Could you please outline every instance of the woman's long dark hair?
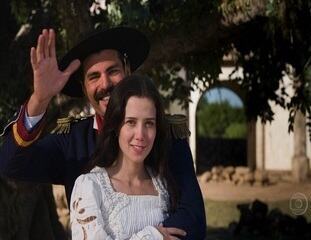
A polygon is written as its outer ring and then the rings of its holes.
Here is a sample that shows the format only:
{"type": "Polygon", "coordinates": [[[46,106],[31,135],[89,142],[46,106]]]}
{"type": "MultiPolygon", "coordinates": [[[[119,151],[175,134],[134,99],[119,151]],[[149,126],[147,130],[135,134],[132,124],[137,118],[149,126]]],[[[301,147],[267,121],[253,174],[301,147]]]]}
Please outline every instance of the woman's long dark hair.
{"type": "Polygon", "coordinates": [[[167,129],[163,104],[162,99],[157,89],[152,80],[147,77],[138,75],[131,75],[122,80],[114,89],[110,97],[109,102],[104,117],[104,125],[103,130],[99,136],[96,148],[92,159],[89,166],[87,168],[89,172],[94,166],[105,167],[109,167],[113,165],[116,160],[120,150],[118,140],[119,131],[124,121],[125,115],[125,109],[129,98],[133,96],[140,97],[145,97],[153,101],[156,109],[156,137],[152,149],[143,163],[150,168],[156,176],[166,180],[167,184],[167,189],[170,196],[170,211],[174,211],[176,208],[178,197],[178,192],[176,183],[172,177],[168,166],[168,152],[167,129]]]}

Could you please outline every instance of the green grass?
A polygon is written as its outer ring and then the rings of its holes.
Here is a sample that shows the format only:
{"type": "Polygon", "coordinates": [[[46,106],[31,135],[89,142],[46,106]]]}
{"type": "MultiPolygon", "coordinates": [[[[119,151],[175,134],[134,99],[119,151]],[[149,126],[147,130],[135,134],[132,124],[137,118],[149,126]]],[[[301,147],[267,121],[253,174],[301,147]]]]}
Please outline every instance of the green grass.
{"type": "MultiPolygon", "coordinates": [[[[234,228],[228,226],[230,223],[234,222],[238,223],[240,218],[240,213],[237,208],[237,204],[250,203],[252,202],[222,201],[205,200],[205,209],[208,229],[207,234],[206,240],[264,240],[283,240],[302,239],[304,238],[278,236],[280,237],[272,236],[257,236],[252,234],[242,233],[238,235],[234,235],[233,232],[234,228]]],[[[283,200],[285,201],[267,202],[269,210],[270,211],[273,209],[279,209],[283,214],[287,214],[295,218],[296,217],[293,213],[290,208],[290,204],[289,200],[283,200]]],[[[311,203],[309,200],[307,210],[304,216],[310,224],[311,221],[311,203]]]]}
{"type": "Polygon", "coordinates": [[[222,201],[205,200],[205,214],[206,212],[207,225],[210,227],[228,227],[230,223],[234,221],[238,221],[240,216],[239,212],[237,208],[236,205],[243,202],[222,201]]]}
{"type": "MultiPolygon", "coordinates": [[[[237,207],[238,204],[247,203],[251,203],[249,202],[225,201],[205,200],[205,209],[207,221],[207,224],[209,227],[216,228],[222,227],[227,228],[232,221],[238,222],[240,217],[240,213],[237,207]]],[[[290,208],[290,204],[289,200],[283,200],[285,201],[268,202],[268,207],[270,212],[273,209],[279,209],[282,213],[287,214],[295,218],[296,217],[293,213],[290,208]]],[[[303,216],[307,219],[308,222],[311,222],[311,203],[309,200],[308,204],[309,204],[306,212],[303,216]]]]}

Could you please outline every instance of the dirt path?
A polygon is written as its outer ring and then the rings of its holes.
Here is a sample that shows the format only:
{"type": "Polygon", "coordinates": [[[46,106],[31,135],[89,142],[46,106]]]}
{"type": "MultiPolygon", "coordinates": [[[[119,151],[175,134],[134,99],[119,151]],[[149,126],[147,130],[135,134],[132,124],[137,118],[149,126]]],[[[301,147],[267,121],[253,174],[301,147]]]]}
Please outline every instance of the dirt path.
{"type": "Polygon", "coordinates": [[[301,197],[305,196],[311,202],[311,182],[299,184],[295,183],[284,182],[280,182],[276,184],[268,186],[261,187],[255,186],[237,186],[226,183],[220,183],[210,182],[208,183],[200,183],[200,187],[204,198],[212,200],[223,200],[252,201],[258,199],[264,201],[273,201],[286,200],[290,199],[294,197],[301,197]]]}

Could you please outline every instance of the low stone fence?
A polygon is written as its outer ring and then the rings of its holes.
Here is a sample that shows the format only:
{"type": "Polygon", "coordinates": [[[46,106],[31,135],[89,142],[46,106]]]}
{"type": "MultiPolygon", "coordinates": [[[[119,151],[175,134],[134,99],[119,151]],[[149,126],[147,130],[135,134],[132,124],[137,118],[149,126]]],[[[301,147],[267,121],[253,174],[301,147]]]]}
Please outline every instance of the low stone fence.
{"type": "Polygon", "coordinates": [[[274,184],[280,181],[291,181],[291,174],[288,172],[283,172],[285,171],[279,172],[267,171],[257,170],[253,171],[249,168],[240,166],[241,167],[226,166],[228,167],[218,166],[214,166],[210,171],[206,171],[197,177],[200,182],[222,182],[230,184],[239,185],[259,186],[263,186],[267,185],[274,184]]]}

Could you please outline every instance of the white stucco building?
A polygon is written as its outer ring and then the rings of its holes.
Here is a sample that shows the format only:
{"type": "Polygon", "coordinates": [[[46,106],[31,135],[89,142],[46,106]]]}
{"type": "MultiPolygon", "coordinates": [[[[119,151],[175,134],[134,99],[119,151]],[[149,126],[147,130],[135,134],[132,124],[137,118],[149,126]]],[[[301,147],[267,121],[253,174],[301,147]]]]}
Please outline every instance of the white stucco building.
{"type": "MultiPolygon", "coordinates": [[[[290,133],[288,131],[288,122],[289,112],[280,107],[271,103],[272,108],[275,113],[274,120],[270,123],[268,122],[263,124],[259,118],[256,122],[247,122],[247,165],[252,169],[291,171],[295,168],[295,163],[308,162],[308,170],[310,170],[311,148],[310,140],[308,137],[308,131],[305,126],[305,118],[299,114],[295,122],[294,127],[295,131],[290,133]]],[[[188,118],[188,122],[191,133],[189,140],[190,147],[194,158],[194,165],[196,162],[196,115],[197,105],[200,99],[205,92],[198,89],[196,89],[190,94],[191,101],[188,106],[187,110],[181,109],[178,105],[173,103],[169,108],[169,112],[172,114],[185,114],[188,118]]],[[[237,94],[245,104],[245,98],[243,92],[235,82],[230,80],[238,76],[243,77],[242,69],[240,69],[233,75],[229,75],[233,72],[233,67],[223,67],[222,72],[219,76],[221,83],[219,86],[228,88],[237,94]]],[[[284,79],[285,84],[290,82],[289,79],[284,79]]],[[[291,90],[289,83],[288,86],[289,95],[291,90]]]]}

